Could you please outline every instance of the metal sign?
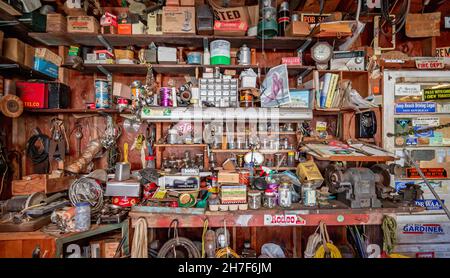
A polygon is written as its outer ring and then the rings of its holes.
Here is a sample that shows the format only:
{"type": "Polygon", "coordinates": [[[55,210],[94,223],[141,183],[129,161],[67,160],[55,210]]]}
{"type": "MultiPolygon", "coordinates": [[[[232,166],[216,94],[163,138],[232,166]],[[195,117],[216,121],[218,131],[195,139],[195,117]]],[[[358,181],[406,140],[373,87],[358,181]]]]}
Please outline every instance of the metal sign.
{"type": "Polygon", "coordinates": [[[416,68],[421,69],[443,69],[445,66],[444,61],[443,59],[438,57],[439,58],[431,58],[417,59],[415,60],[416,64],[416,68]]]}
{"type": "Polygon", "coordinates": [[[437,100],[450,99],[450,88],[442,88],[438,89],[424,89],[424,100],[437,100]]]}
{"type": "Polygon", "coordinates": [[[435,52],[435,56],[438,57],[450,57],[450,46],[448,47],[446,47],[436,48],[435,52]]]}
{"type": "MultiPolygon", "coordinates": [[[[447,178],[447,173],[445,169],[443,168],[420,168],[426,178],[447,178]]],[[[421,178],[418,172],[415,168],[407,168],[406,170],[406,174],[407,178],[417,178],[417,179],[421,178]]]]}
{"type": "Polygon", "coordinates": [[[300,17],[300,21],[306,22],[310,24],[315,24],[319,23],[323,21],[329,16],[332,14],[325,14],[307,13],[301,13],[300,17]]]}
{"type": "Polygon", "coordinates": [[[406,114],[427,113],[435,113],[437,105],[433,102],[407,102],[403,103],[399,103],[395,104],[395,113],[398,114],[406,114]]]}
{"type": "Polygon", "coordinates": [[[444,230],[440,224],[407,224],[403,226],[402,233],[405,234],[419,234],[417,235],[426,234],[444,234],[444,230]]]}
{"type": "Polygon", "coordinates": [[[275,214],[273,215],[269,214],[265,214],[264,217],[264,225],[267,226],[301,226],[306,225],[306,220],[301,217],[297,214],[275,214]]]}
{"type": "MultiPolygon", "coordinates": [[[[420,200],[415,200],[415,205],[423,207],[427,209],[428,210],[441,210],[442,208],[442,207],[438,201],[439,200],[433,199],[418,199],[420,200]]],[[[445,200],[442,200],[442,202],[445,202],[445,200]]]]}
{"type": "Polygon", "coordinates": [[[422,95],[421,88],[420,84],[396,84],[395,87],[395,96],[420,96],[422,95]]]}

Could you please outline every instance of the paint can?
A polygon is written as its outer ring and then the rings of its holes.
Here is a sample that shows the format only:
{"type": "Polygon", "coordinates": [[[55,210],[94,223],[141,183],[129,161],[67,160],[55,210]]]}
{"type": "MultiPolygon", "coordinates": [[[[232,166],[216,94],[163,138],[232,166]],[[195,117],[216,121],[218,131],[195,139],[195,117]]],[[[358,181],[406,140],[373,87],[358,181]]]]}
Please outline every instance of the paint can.
{"type": "Polygon", "coordinates": [[[246,44],[243,44],[239,50],[237,54],[238,58],[238,61],[239,65],[250,65],[251,63],[251,52],[250,48],[247,47],[246,44]]]}
{"type": "Polygon", "coordinates": [[[230,65],[231,63],[231,57],[230,53],[231,45],[229,41],[223,40],[215,40],[211,42],[210,50],[211,48],[211,65],[230,65]]]}
{"type": "Polygon", "coordinates": [[[187,54],[187,64],[194,65],[200,65],[202,63],[201,58],[202,58],[202,54],[199,52],[191,52],[187,54]]]}
{"type": "Polygon", "coordinates": [[[240,92],[239,101],[240,99],[240,107],[254,107],[254,97],[253,93],[251,89],[241,89],[240,92]]]}
{"type": "Polygon", "coordinates": [[[104,109],[106,108],[110,108],[110,91],[109,82],[106,80],[97,79],[99,80],[95,80],[95,103],[96,108],[104,109]]]}

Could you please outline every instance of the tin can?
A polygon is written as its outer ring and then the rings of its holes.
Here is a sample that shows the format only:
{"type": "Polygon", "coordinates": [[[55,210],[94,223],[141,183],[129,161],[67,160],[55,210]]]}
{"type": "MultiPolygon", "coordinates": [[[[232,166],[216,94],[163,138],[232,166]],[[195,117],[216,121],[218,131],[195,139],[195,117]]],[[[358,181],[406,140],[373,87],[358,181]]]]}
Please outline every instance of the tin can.
{"type": "Polygon", "coordinates": [[[112,204],[115,205],[122,207],[131,207],[139,202],[139,198],[137,197],[118,196],[116,196],[112,198],[112,204]]]}
{"type": "Polygon", "coordinates": [[[240,185],[244,185],[249,186],[250,184],[250,172],[248,171],[241,171],[239,174],[239,183],[240,185]]]}
{"type": "Polygon", "coordinates": [[[282,183],[278,189],[279,197],[279,205],[282,207],[287,208],[291,207],[292,203],[292,193],[289,184],[285,183],[282,183]]]}
{"type": "Polygon", "coordinates": [[[75,229],[78,231],[86,231],[90,229],[91,221],[91,211],[90,204],[87,202],[79,202],[81,203],[76,203],[75,208],[75,229]]]}
{"type": "Polygon", "coordinates": [[[106,108],[110,108],[110,91],[109,84],[107,80],[95,80],[95,104],[96,108],[104,109],[106,108]]]}
{"type": "Polygon", "coordinates": [[[96,104],[94,103],[86,103],[86,109],[95,109],[96,108],[96,104]]]}
{"type": "Polygon", "coordinates": [[[117,101],[117,109],[118,107],[119,111],[121,111],[125,110],[128,106],[128,100],[124,98],[118,98],[117,101]]]}
{"type": "Polygon", "coordinates": [[[199,52],[191,52],[187,54],[187,64],[195,65],[199,65],[202,64],[201,57],[202,59],[202,54],[199,52]]]}

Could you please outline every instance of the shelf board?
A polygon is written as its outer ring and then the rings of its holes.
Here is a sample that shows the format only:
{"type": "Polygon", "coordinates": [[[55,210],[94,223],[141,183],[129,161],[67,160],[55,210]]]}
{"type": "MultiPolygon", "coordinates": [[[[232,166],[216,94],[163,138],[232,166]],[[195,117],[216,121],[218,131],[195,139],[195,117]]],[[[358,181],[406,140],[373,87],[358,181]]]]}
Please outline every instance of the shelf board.
{"type": "MultiPolygon", "coordinates": [[[[237,75],[244,70],[250,68],[257,72],[259,67],[263,73],[267,72],[271,67],[263,67],[256,65],[250,65],[246,66],[242,65],[222,65],[212,66],[198,65],[176,64],[152,64],[152,68],[156,73],[167,74],[187,74],[194,75],[197,69],[201,71],[206,68],[211,68],[218,67],[223,70],[225,69],[236,70],[237,75]]],[[[99,66],[101,66],[108,71],[112,73],[135,74],[140,74],[145,75],[147,72],[148,66],[144,64],[84,64],[82,68],[78,71],[85,73],[101,73],[99,66]]],[[[292,66],[288,65],[288,71],[289,75],[294,76],[305,73],[314,69],[314,66],[292,66]]],[[[73,69],[72,64],[66,64],[62,66],[69,69],[73,69]]]]}
{"type": "Polygon", "coordinates": [[[40,79],[52,81],[56,79],[45,74],[40,72],[33,69],[32,68],[20,63],[18,63],[4,56],[0,56],[0,75],[7,77],[22,77],[28,79],[40,79]]]}
{"type": "MultiPolygon", "coordinates": [[[[263,166],[270,169],[275,170],[277,169],[281,171],[290,170],[295,170],[298,168],[294,167],[271,167],[263,166]]],[[[223,170],[223,167],[215,167],[214,170],[223,170]]],[[[244,168],[236,167],[236,170],[245,170],[248,168],[244,168]]]]}
{"type": "Polygon", "coordinates": [[[60,113],[89,114],[107,113],[116,114],[127,114],[131,113],[128,111],[124,111],[120,112],[119,110],[115,109],[92,109],[68,108],[66,109],[25,109],[25,112],[32,113],[54,114],[60,113]]]}
{"type": "Polygon", "coordinates": [[[321,157],[316,156],[311,154],[315,159],[323,161],[338,161],[359,162],[380,162],[395,161],[396,159],[395,157],[389,156],[367,156],[363,155],[359,156],[349,156],[343,155],[339,156],[321,157]]]}
{"type": "MultiPolygon", "coordinates": [[[[329,203],[337,207],[320,208],[316,207],[306,207],[295,203],[291,209],[283,209],[279,208],[273,209],[265,209],[238,211],[221,211],[215,212],[207,211],[201,215],[208,218],[210,227],[223,227],[224,219],[229,227],[259,227],[263,226],[276,228],[277,226],[266,225],[264,220],[266,216],[282,215],[289,214],[296,215],[305,221],[300,226],[317,226],[321,220],[329,226],[362,225],[381,225],[384,215],[394,215],[400,213],[409,214],[424,211],[424,208],[416,207],[391,207],[381,208],[351,209],[336,200],[329,203]]],[[[153,213],[145,212],[146,207],[138,206],[134,206],[129,214],[133,227],[139,218],[144,217],[147,221],[148,227],[159,228],[168,227],[173,219],[179,219],[179,227],[203,227],[204,218],[198,215],[169,213],[153,213]]],[[[284,226],[294,226],[288,224],[284,226]]]]}
{"type": "MultiPolygon", "coordinates": [[[[242,149],[211,149],[211,152],[216,153],[247,153],[252,151],[249,149],[246,150],[242,149]]],[[[287,153],[296,150],[290,150],[280,149],[278,150],[257,150],[254,152],[259,152],[265,154],[283,153],[287,153]]]]}
{"type": "Polygon", "coordinates": [[[36,46],[40,44],[38,40],[36,40],[28,35],[31,30],[17,19],[16,15],[19,17],[20,13],[21,12],[13,11],[15,9],[2,1],[0,1],[1,5],[0,6],[0,21],[5,22],[11,23],[11,25],[0,26],[0,30],[1,30],[5,33],[6,37],[18,38],[20,40],[31,45],[36,46]],[[15,15],[9,13],[13,12],[17,14],[15,15]]]}
{"type": "MultiPolygon", "coordinates": [[[[256,37],[240,36],[236,37],[220,36],[206,36],[198,35],[176,34],[152,35],[147,34],[135,35],[103,34],[77,33],[56,32],[54,33],[30,33],[29,35],[34,39],[49,46],[63,45],[68,46],[75,44],[87,46],[103,46],[97,36],[102,36],[112,47],[125,47],[131,45],[146,47],[153,42],[157,45],[171,45],[197,47],[203,47],[203,40],[207,38],[209,42],[219,39],[226,40],[231,43],[231,47],[236,48],[241,47],[244,43],[250,48],[264,49],[272,49],[295,50],[301,47],[305,42],[310,44],[311,39],[304,37],[276,37],[269,39],[262,40],[256,37]]],[[[334,40],[337,38],[324,38],[322,40],[334,40]]]]}
{"type": "Polygon", "coordinates": [[[167,147],[174,148],[180,147],[182,148],[199,147],[205,147],[208,145],[204,144],[154,144],[155,147],[159,147],[163,148],[167,147]]]}

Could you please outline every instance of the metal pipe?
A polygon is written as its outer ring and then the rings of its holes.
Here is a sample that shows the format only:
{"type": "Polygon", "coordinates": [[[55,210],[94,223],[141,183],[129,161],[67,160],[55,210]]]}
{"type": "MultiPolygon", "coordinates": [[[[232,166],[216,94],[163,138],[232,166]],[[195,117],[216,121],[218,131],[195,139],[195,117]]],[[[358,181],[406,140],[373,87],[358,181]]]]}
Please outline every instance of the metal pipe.
{"type": "Polygon", "coordinates": [[[404,153],[406,157],[411,163],[417,171],[434,196],[438,201],[441,206],[449,219],[450,221],[450,212],[447,207],[446,207],[442,201],[439,196],[430,184],[427,178],[426,178],[421,170],[412,158],[409,153],[406,149],[403,149],[403,153],[404,153]]]}

